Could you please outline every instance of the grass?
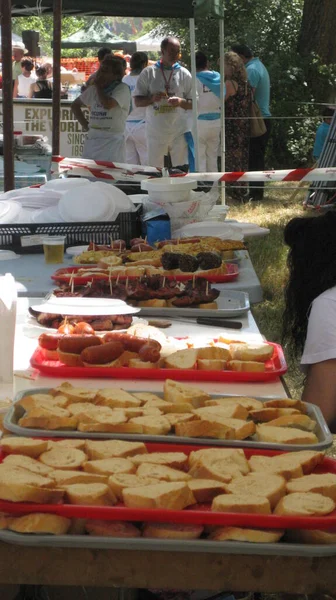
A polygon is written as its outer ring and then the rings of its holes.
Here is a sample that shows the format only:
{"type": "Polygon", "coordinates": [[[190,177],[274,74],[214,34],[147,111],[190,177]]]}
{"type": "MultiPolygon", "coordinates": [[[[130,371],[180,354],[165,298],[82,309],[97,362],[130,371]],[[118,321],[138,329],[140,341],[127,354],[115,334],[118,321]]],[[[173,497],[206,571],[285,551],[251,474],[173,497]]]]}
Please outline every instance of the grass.
{"type": "MultiPolygon", "coordinates": [[[[229,198],[227,202],[230,207],[229,218],[235,218],[241,221],[253,222],[270,229],[270,233],[267,237],[251,238],[248,245],[251,258],[255,269],[262,285],[264,300],[260,303],[252,306],[252,311],[261,332],[269,341],[281,343],[282,317],[284,305],[284,298],[283,293],[287,275],[286,261],[287,257],[287,249],[283,242],[283,233],[284,227],[289,220],[296,216],[303,216],[305,213],[302,207],[305,192],[301,191],[296,195],[295,199],[291,200],[292,190],[284,190],[282,184],[270,184],[266,189],[264,200],[260,203],[238,204],[232,205],[229,198]]],[[[292,397],[301,397],[303,377],[299,370],[298,362],[292,362],[287,355],[288,371],[285,379],[292,397]]]]}

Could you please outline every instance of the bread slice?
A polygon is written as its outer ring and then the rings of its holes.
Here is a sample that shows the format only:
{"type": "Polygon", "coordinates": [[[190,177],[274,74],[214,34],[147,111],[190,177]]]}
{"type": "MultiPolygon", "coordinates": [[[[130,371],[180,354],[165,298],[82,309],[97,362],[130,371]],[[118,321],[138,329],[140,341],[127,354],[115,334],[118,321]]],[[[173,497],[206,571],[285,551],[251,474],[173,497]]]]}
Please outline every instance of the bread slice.
{"type": "Polygon", "coordinates": [[[212,531],[208,539],[216,541],[233,541],[255,543],[277,543],[283,536],[285,532],[282,530],[273,530],[269,529],[265,530],[259,529],[253,529],[234,527],[219,527],[212,531]]]}
{"type": "Polygon", "coordinates": [[[300,464],[292,461],[290,453],[277,456],[271,457],[259,455],[254,455],[250,457],[249,464],[252,472],[260,472],[266,474],[270,472],[281,476],[287,480],[294,478],[303,477],[303,471],[300,464]]]}
{"type": "Polygon", "coordinates": [[[73,470],[82,467],[85,462],[86,462],[87,458],[86,454],[82,451],[75,448],[61,447],[56,447],[52,449],[45,452],[40,455],[39,459],[42,463],[55,469],[69,470],[73,470]]]}
{"type": "Polygon", "coordinates": [[[1,448],[4,453],[13,454],[19,454],[32,457],[33,458],[38,458],[42,453],[46,451],[48,446],[48,441],[22,437],[6,437],[1,439],[1,448]]]}
{"type": "Polygon", "coordinates": [[[204,458],[192,466],[189,472],[192,477],[199,479],[211,479],[226,483],[230,483],[234,477],[242,477],[242,474],[238,464],[232,460],[232,456],[225,459],[219,459],[213,460],[209,458],[204,458]]]}
{"type": "Polygon", "coordinates": [[[108,479],[108,475],[102,475],[93,473],[89,473],[81,471],[70,471],[57,469],[52,472],[51,476],[55,482],[56,487],[64,488],[64,486],[81,483],[103,483],[107,484],[108,479]]]}
{"type": "Polygon", "coordinates": [[[244,407],[248,411],[261,409],[263,407],[263,403],[259,400],[252,398],[246,397],[242,397],[236,396],[238,397],[223,397],[213,398],[209,400],[205,401],[205,406],[221,406],[226,407],[230,405],[239,405],[244,407]]]}
{"type": "Polygon", "coordinates": [[[271,507],[268,498],[252,494],[247,495],[239,494],[224,494],[216,496],[212,503],[212,510],[219,512],[243,513],[266,514],[271,514],[271,507]]]}
{"type": "Polygon", "coordinates": [[[116,440],[96,441],[90,440],[86,440],[85,444],[85,448],[87,455],[90,460],[108,458],[125,458],[136,455],[145,454],[147,453],[147,448],[143,442],[135,442],[116,440]]]}
{"type": "Polygon", "coordinates": [[[162,523],[145,523],[142,533],[142,536],[146,538],[166,539],[183,540],[189,540],[198,539],[203,532],[204,528],[202,525],[186,524],[162,523]]]}
{"type": "Polygon", "coordinates": [[[159,410],[164,410],[168,402],[162,398],[158,398],[156,399],[151,399],[144,401],[140,400],[143,402],[143,407],[146,408],[155,407],[161,409],[159,410]]]}
{"type": "MultiPolygon", "coordinates": [[[[109,407],[102,406],[98,406],[94,404],[84,403],[72,403],[69,407],[70,412],[82,422],[91,422],[103,417],[110,417],[116,412],[109,407]]],[[[124,411],[120,408],[117,412],[117,414],[122,415],[126,418],[124,411]]]]}
{"type": "Polygon", "coordinates": [[[110,388],[105,388],[99,390],[96,397],[96,404],[100,405],[107,406],[114,408],[132,408],[140,406],[142,404],[141,400],[140,400],[128,392],[122,389],[110,388]]]}
{"type": "Polygon", "coordinates": [[[196,368],[197,358],[197,350],[189,348],[184,350],[179,350],[171,354],[166,358],[165,357],[164,366],[168,369],[179,369],[188,370],[196,368]]]}
{"type": "Polygon", "coordinates": [[[0,481],[7,483],[15,483],[19,481],[23,484],[26,484],[38,487],[45,488],[51,488],[55,487],[54,481],[50,475],[43,475],[35,473],[18,466],[2,463],[4,464],[0,464],[0,481]]]}
{"type": "Polygon", "coordinates": [[[281,444],[314,444],[318,443],[318,438],[313,432],[305,432],[299,429],[286,427],[274,427],[267,425],[257,425],[256,429],[257,437],[259,441],[276,443],[281,444]]]}
{"type": "Polygon", "coordinates": [[[119,501],[124,500],[122,495],[123,489],[131,487],[133,488],[137,487],[141,487],[157,483],[157,478],[152,478],[139,476],[138,474],[133,474],[117,473],[108,477],[108,484],[110,488],[119,501]]]}
{"type": "Polygon", "coordinates": [[[336,533],[328,531],[316,530],[304,530],[294,529],[292,530],[288,530],[286,536],[292,542],[301,543],[306,544],[319,545],[336,544],[336,533]]]}
{"type": "Polygon", "coordinates": [[[90,473],[94,473],[104,475],[110,475],[116,473],[128,473],[128,474],[136,472],[136,467],[131,460],[124,458],[108,458],[106,459],[99,459],[91,461],[85,462],[83,466],[84,471],[90,473]]]}
{"type": "Polygon", "coordinates": [[[58,504],[62,499],[64,494],[64,490],[38,487],[37,486],[24,483],[21,483],[19,475],[15,483],[14,481],[6,482],[1,476],[0,481],[0,499],[13,502],[30,502],[40,504],[58,504]]]}
{"type": "Polygon", "coordinates": [[[300,415],[300,413],[297,409],[291,408],[275,408],[269,407],[267,408],[263,408],[258,410],[254,410],[250,411],[250,415],[252,419],[256,422],[269,422],[274,420],[283,416],[294,415],[300,415]]]}
{"type": "Polygon", "coordinates": [[[330,498],[336,502],[336,474],[332,473],[326,473],[322,474],[312,474],[304,476],[298,480],[287,482],[287,493],[302,492],[309,492],[318,493],[330,498]]]}
{"type": "Polygon", "coordinates": [[[143,430],[142,426],[138,424],[128,422],[122,423],[84,423],[80,422],[77,427],[78,431],[85,432],[102,432],[117,433],[138,434],[142,434],[143,430]]]}
{"type": "Polygon", "coordinates": [[[266,344],[254,345],[242,343],[230,343],[229,348],[230,354],[233,360],[242,361],[250,361],[265,362],[273,357],[274,350],[273,346],[266,344]]]}
{"type": "Polygon", "coordinates": [[[177,510],[182,510],[188,506],[195,504],[195,499],[187,484],[183,482],[169,483],[158,482],[157,484],[148,486],[132,488],[127,488],[123,490],[123,498],[125,505],[130,508],[155,508],[177,510]]]}
{"type": "Polygon", "coordinates": [[[163,416],[143,416],[130,419],[130,423],[133,423],[142,426],[143,432],[144,434],[153,435],[166,435],[170,432],[171,428],[170,422],[163,416]]]}
{"type": "Polygon", "coordinates": [[[248,361],[232,360],[227,362],[227,369],[232,371],[241,372],[265,372],[266,368],[264,362],[252,361],[248,361]]]}
{"type": "Polygon", "coordinates": [[[44,406],[43,404],[32,408],[27,411],[30,416],[32,417],[47,416],[52,417],[50,416],[61,417],[71,417],[69,410],[60,407],[56,405],[49,404],[44,406]]]}
{"type": "Polygon", "coordinates": [[[245,421],[240,419],[232,418],[222,418],[215,415],[212,417],[208,417],[206,418],[212,422],[218,423],[222,425],[225,425],[230,428],[234,430],[234,439],[242,440],[253,435],[255,432],[255,424],[251,421],[245,421]]]}
{"type": "Polygon", "coordinates": [[[269,426],[282,427],[291,427],[299,429],[304,431],[308,431],[312,432],[316,427],[316,422],[310,418],[306,415],[302,414],[294,414],[280,417],[269,422],[269,426]]]}
{"type": "Polygon", "coordinates": [[[304,474],[310,474],[315,469],[317,465],[322,464],[324,459],[324,452],[318,451],[305,450],[303,451],[290,452],[290,457],[293,464],[299,464],[302,468],[304,474]]]}
{"type": "Polygon", "coordinates": [[[325,515],[331,513],[335,508],[335,502],[330,498],[318,493],[306,492],[305,493],[295,492],[283,497],[275,507],[274,513],[278,515],[312,516],[325,515]]]}
{"type": "Polygon", "coordinates": [[[62,535],[67,533],[71,524],[71,520],[62,516],[45,513],[34,513],[15,518],[10,520],[9,529],[18,533],[28,533],[62,535]]]}
{"type": "Polygon", "coordinates": [[[48,466],[43,464],[37,460],[27,456],[15,454],[12,454],[5,457],[2,464],[6,466],[22,468],[23,469],[42,476],[49,476],[53,472],[52,468],[48,466]]]}
{"type": "Polygon", "coordinates": [[[214,415],[211,420],[204,418],[203,419],[186,422],[180,422],[175,425],[175,434],[182,437],[205,438],[230,439],[230,440],[235,439],[234,430],[225,423],[217,422],[214,415]]]}
{"type": "Polygon", "coordinates": [[[225,492],[225,484],[217,480],[207,479],[190,479],[187,483],[195,498],[197,503],[204,503],[211,502],[217,496],[225,492]]]}
{"type": "Polygon", "coordinates": [[[191,476],[183,471],[162,465],[152,464],[142,464],[138,467],[137,471],[137,475],[140,477],[152,478],[164,481],[170,482],[174,482],[187,481],[191,479],[191,476]]]}
{"type": "Polygon", "coordinates": [[[244,477],[236,478],[226,486],[226,491],[231,494],[248,496],[253,495],[260,496],[269,500],[272,510],[279,502],[286,492],[286,483],[284,478],[275,474],[267,474],[267,478],[264,473],[250,473],[244,477]]]}
{"type": "Polygon", "coordinates": [[[197,362],[197,368],[198,370],[209,371],[222,371],[226,368],[227,362],[223,360],[217,359],[212,360],[208,359],[198,359],[197,362]]]}
{"type": "Polygon", "coordinates": [[[205,401],[210,399],[210,395],[202,390],[198,388],[191,385],[180,382],[174,381],[170,379],[166,379],[164,385],[164,399],[168,402],[175,404],[183,404],[187,403],[192,405],[194,408],[198,408],[204,405],[205,401]]]}
{"type": "Polygon", "coordinates": [[[52,440],[48,440],[48,450],[52,449],[56,447],[63,447],[74,448],[85,451],[85,440],[77,439],[66,438],[64,439],[60,439],[56,441],[52,440]]]}
{"type": "Polygon", "coordinates": [[[140,400],[143,404],[154,401],[154,402],[158,401],[162,401],[163,399],[159,396],[150,392],[134,392],[132,395],[136,398],[140,400]]]}
{"type": "Polygon", "coordinates": [[[50,394],[34,394],[30,395],[24,396],[21,400],[17,402],[17,405],[21,406],[27,411],[37,408],[41,407],[48,408],[57,407],[63,408],[67,407],[68,401],[68,397],[61,395],[53,396],[50,394]]]}
{"type": "Polygon", "coordinates": [[[127,419],[129,419],[140,416],[144,416],[146,414],[162,414],[161,410],[155,408],[155,407],[148,409],[145,410],[142,406],[138,408],[128,408],[122,409],[127,419]]]}
{"type": "MultiPolygon", "coordinates": [[[[187,402],[183,402],[176,403],[170,402],[166,402],[164,406],[161,406],[161,409],[160,409],[165,416],[168,414],[173,413],[188,414],[192,414],[193,410],[193,406],[191,403],[187,402]]],[[[147,406],[143,408],[147,411],[149,408],[148,404],[147,406]]],[[[153,410],[153,408],[150,409],[153,410]]]]}
{"type": "Polygon", "coordinates": [[[217,415],[223,418],[232,418],[236,419],[247,420],[249,413],[246,408],[241,405],[237,404],[229,404],[226,406],[206,406],[198,409],[194,409],[192,412],[200,418],[205,418],[209,415],[217,415]]]}
{"type": "Polygon", "coordinates": [[[88,534],[101,537],[131,538],[136,537],[141,537],[141,532],[137,527],[131,523],[122,521],[114,521],[92,520],[88,520],[86,523],[85,528],[88,534]]]}
{"type": "Polygon", "coordinates": [[[69,399],[69,403],[78,402],[94,402],[98,390],[92,390],[85,388],[76,387],[68,382],[65,382],[56,388],[50,390],[50,394],[54,396],[62,395],[69,399]]]}
{"type": "Polygon", "coordinates": [[[166,412],[165,417],[169,422],[172,428],[172,429],[176,430],[175,429],[176,424],[183,422],[188,422],[192,421],[196,419],[195,415],[191,413],[167,413],[166,412]]]}
{"type": "Polygon", "coordinates": [[[211,462],[221,460],[230,464],[235,464],[237,467],[240,474],[245,475],[250,471],[249,464],[242,449],[224,448],[209,448],[190,452],[189,463],[190,467],[194,467],[202,463],[203,460],[207,460],[211,462]]]}
{"type": "Polygon", "coordinates": [[[74,416],[64,417],[54,416],[51,412],[49,415],[45,412],[44,414],[34,416],[29,412],[23,417],[18,421],[19,426],[26,428],[30,428],[51,430],[76,430],[77,428],[78,419],[74,416]]]}
{"type": "Polygon", "coordinates": [[[101,506],[107,506],[116,504],[117,500],[114,494],[106,484],[96,483],[89,484],[85,483],[83,484],[75,484],[66,486],[65,491],[65,501],[71,504],[101,506]]]}
{"type": "Polygon", "coordinates": [[[146,454],[142,454],[130,457],[130,459],[137,467],[142,464],[146,463],[163,465],[167,466],[184,471],[188,470],[187,469],[188,461],[188,456],[182,452],[154,452],[146,454]]]}
{"type": "Polygon", "coordinates": [[[197,348],[197,355],[198,359],[213,360],[218,360],[225,361],[230,360],[231,356],[230,351],[226,348],[219,346],[206,346],[208,347],[197,348]]]}
{"type": "Polygon", "coordinates": [[[266,401],[264,404],[265,407],[286,408],[293,408],[298,410],[302,413],[306,414],[307,412],[307,404],[304,402],[300,400],[289,398],[285,398],[283,399],[275,399],[266,401]]]}

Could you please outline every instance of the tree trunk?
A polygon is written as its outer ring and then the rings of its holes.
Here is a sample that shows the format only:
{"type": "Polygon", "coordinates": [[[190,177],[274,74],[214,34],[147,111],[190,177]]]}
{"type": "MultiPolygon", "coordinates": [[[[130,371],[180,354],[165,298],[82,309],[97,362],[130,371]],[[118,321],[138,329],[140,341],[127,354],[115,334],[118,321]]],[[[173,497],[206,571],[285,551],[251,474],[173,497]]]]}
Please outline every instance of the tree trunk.
{"type": "Polygon", "coordinates": [[[335,33],[336,13],[336,0],[304,0],[304,5],[302,22],[298,46],[299,53],[303,56],[307,56],[311,52],[318,54],[324,64],[336,64],[336,37],[335,33]]]}

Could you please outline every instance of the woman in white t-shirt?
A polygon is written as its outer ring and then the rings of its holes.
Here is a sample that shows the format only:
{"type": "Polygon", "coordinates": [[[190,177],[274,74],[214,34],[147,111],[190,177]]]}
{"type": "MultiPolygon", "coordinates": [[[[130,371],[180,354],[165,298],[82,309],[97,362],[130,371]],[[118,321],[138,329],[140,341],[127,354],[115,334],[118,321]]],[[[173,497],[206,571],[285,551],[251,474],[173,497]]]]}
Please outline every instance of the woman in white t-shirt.
{"type": "Polygon", "coordinates": [[[129,86],[132,98],[132,106],[126,122],[126,162],[129,164],[138,164],[147,165],[147,160],[146,120],[145,122],[146,111],[146,107],[136,107],[133,99],[137,81],[139,76],[142,71],[148,64],[148,58],[146,53],[142,52],[136,52],[131,56],[130,63],[131,72],[123,78],[123,82],[129,86]]]}
{"type": "Polygon", "coordinates": [[[329,211],[324,216],[292,219],[287,225],[284,232],[284,240],[290,249],[288,257],[289,277],[286,289],[286,301],[283,322],[283,339],[289,352],[295,357],[301,356],[301,367],[306,376],[303,393],[303,400],[319,405],[332,431],[336,432],[336,214],[329,211]]]}
{"type": "Polygon", "coordinates": [[[33,72],[34,64],[30,59],[26,58],[21,61],[21,67],[22,73],[17,78],[14,83],[13,96],[15,98],[25,98],[29,97],[31,85],[35,83],[37,78],[33,72]]]}
{"type": "Polygon", "coordinates": [[[82,126],[84,131],[89,131],[84,146],[82,157],[97,160],[103,160],[111,162],[125,162],[125,124],[129,111],[131,97],[129,87],[121,81],[124,74],[124,69],[121,59],[108,54],[102,62],[93,82],[71,105],[73,111],[76,118],[82,126]],[[90,108],[89,121],[85,116],[82,110],[83,105],[90,108]]]}

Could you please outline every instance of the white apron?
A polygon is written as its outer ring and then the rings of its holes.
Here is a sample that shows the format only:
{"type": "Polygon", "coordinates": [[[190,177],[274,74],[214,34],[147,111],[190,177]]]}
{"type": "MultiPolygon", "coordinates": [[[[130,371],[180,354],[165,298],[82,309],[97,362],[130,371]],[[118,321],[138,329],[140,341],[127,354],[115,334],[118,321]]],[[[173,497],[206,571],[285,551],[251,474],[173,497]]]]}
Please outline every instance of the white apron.
{"type": "Polygon", "coordinates": [[[125,138],[124,134],[116,134],[106,130],[99,130],[93,128],[89,130],[84,146],[82,158],[97,160],[103,160],[111,162],[116,162],[125,163],[125,138]]]}

